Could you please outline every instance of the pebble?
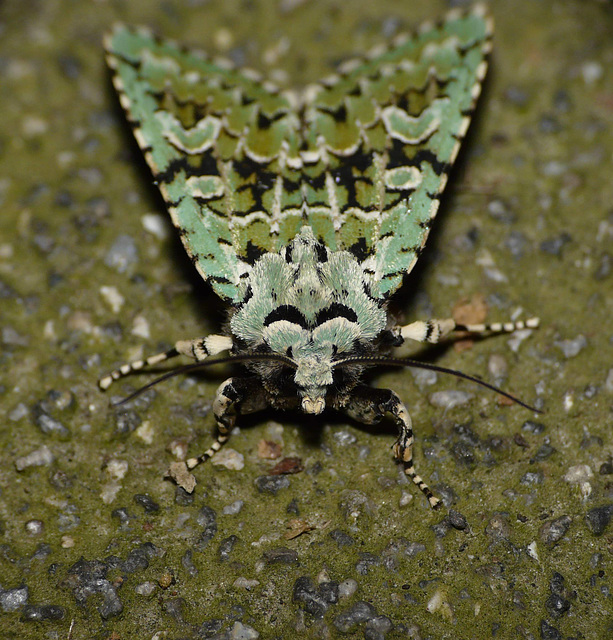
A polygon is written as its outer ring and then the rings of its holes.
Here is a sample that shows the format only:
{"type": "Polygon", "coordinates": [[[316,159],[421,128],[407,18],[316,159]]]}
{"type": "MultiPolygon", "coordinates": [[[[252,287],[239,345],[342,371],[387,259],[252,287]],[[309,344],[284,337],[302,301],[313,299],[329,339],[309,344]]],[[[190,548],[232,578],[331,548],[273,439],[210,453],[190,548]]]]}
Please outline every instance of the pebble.
{"type": "Polygon", "coordinates": [[[613,513],[613,504],[597,507],[589,510],[585,517],[585,521],[589,529],[595,536],[599,536],[603,534],[607,528],[611,520],[613,513]]]}
{"type": "Polygon", "coordinates": [[[211,463],[216,466],[225,468],[229,470],[238,471],[243,469],[245,465],[244,459],[244,455],[233,449],[226,447],[217,452],[211,459],[211,463]]]}
{"type": "Polygon", "coordinates": [[[244,501],[238,500],[222,508],[222,513],[225,515],[237,515],[242,509],[244,505],[244,501]]]}
{"type": "Polygon", "coordinates": [[[218,553],[220,561],[224,562],[230,560],[230,555],[239,539],[237,535],[232,535],[222,540],[219,546],[218,553]]]}
{"type": "Polygon", "coordinates": [[[588,345],[587,339],[582,334],[573,339],[563,340],[554,342],[555,346],[562,350],[563,353],[566,358],[571,358],[576,356],[588,345]]]}
{"type": "Polygon", "coordinates": [[[562,634],[554,627],[548,624],[546,620],[541,620],[540,627],[540,634],[541,640],[562,640],[562,634]]]}
{"type": "Polygon", "coordinates": [[[8,413],[8,417],[10,421],[16,422],[29,414],[29,410],[27,406],[23,403],[19,403],[8,413]]]}
{"type": "Polygon", "coordinates": [[[267,476],[256,477],[255,484],[260,493],[269,493],[275,495],[282,489],[286,489],[290,487],[290,480],[287,475],[267,476]]]}
{"type": "Polygon", "coordinates": [[[353,606],[343,613],[339,614],[333,621],[334,626],[342,633],[348,633],[354,629],[359,623],[368,621],[376,617],[376,609],[369,603],[362,601],[358,601],[353,606]]]}
{"type": "Polygon", "coordinates": [[[35,405],[33,409],[34,421],[37,427],[46,435],[55,434],[64,437],[68,436],[70,432],[66,426],[61,422],[52,417],[42,409],[39,402],[39,404],[35,405]]]}
{"type": "Polygon", "coordinates": [[[199,551],[202,551],[208,544],[216,534],[218,529],[217,523],[216,512],[211,507],[203,506],[196,517],[197,524],[202,527],[203,530],[199,536],[196,546],[199,551]]]}
{"type": "Polygon", "coordinates": [[[114,415],[115,421],[115,428],[114,430],[116,435],[124,435],[133,432],[142,422],[140,415],[133,409],[122,409],[115,411],[114,415]]]}
{"type": "Polygon", "coordinates": [[[448,410],[467,404],[474,396],[472,393],[458,390],[448,390],[444,391],[438,391],[431,394],[428,399],[432,405],[448,410]]]}
{"type": "Polygon", "coordinates": [[[339,529],[336,529],[329,533],[329,535],[337,544],[341,548],[355,544],[355,540],[348,534],[339,529]]]}
{"type": "Polygon", "coordinates": [[[322,618],[330,607],[330,605],[338,602],[339,594],[339,588],[337,583],[330,582],[326,582],[316,585],[310,576],[301,576],[295,581],[293,591],[293,601],[300,603],[304,610],[316,618],[322,618]]]}
{"type": "Polygon", "coordinates": [[[29,591],[27,586],[23,586],[5,590],[0,590],[0,608],[5,612],[15,611],[26,605],[29,595],[29,591]]]}
{"type": "Polygon", "coordinates": [[[572,523],[572,519],[569,515],[564,515],[552,520],[545,522],[541,527],[539,532],[542,541],[551,548],[552,548],[562,539],[569,529],[572,523]]]}
{"type": "Polygon", "coordinates": [[[348,579],[343,581],[339,584],[339,598],[348,598],[352,596],[356,592],[358,588],[358,584],[356,580],[352,579],[348,579]]]}
{"type": "Polygon", "coordinates": [[[566,233],[562,233],[557,236],[549,238],[541,242],[539,246],[540,250],[544,253],[558,257],[562,256],[562,250],[566,244],[570,242],[572,238],[566,233]]]}
{"type": "Polygon", "coordinates": [[[235,621],[230,631],[229,640],[256,640],[261,635],[255,629],[238,621],[235,621]]]}
{"type": "Polygon", "coordinates": [[[61,606],[53,605],[25,605],[22,611],[21,620],[24,622],[35,621],[33,622],[49,620],[59,620],[63,619],[65,612],[61,606]]]}
{"type": "Polygon", "coordinates": [[[160,508],[159,504],[156,502],[149,496],[145,494],[136,494],[133,499],[135,503],[144,508],[145,513],[150,514],[159,512],[160,508]]]}
{"type": "Polygon", "coordinates": [[[356,435],[350,432],[345,430],[335,431],[333,434],[333,438],[336,443],[340,446],[346,446],[354,444],[357,440],[356,435]]]}
{"type": "Polygon", "coordinates": [[[298,553],[294,550],[284,547],[276,547],[263,552],[263,558],[267,565],[278,564],[284,564],[288,565],[293,564],[297,564],[299,559],[298,553]]]}
{"type": "Polygon", "coordinates": [[[121,234],[116,239],[107,252],[104,258],[104,264],[120,273],[126,272],[128,268],[138,262],[138,252],[135,241],[132,237],[125,234],[121,234]]]}
{"type": "Polygon", "coordinates": [[[138,595],[149,596],[155,591],[157,587],[156,583],[149,581],[145,581],[135,587],[135,591],[138,595]]]}
{"type": "Polygon", "coordinates": [[[593,478],[594,474],[589,465],[578,465],[569,467],[563,478],[568,484],[582,484],[593,478]]]}
{"type": "Polygon", "coordinates": [[[17,471],[22,471],[29,467],[38,466],[50,466],[54,460],[54,457],[49,448],[45,444],[42,447],[24,456],[17,458],[14,463],[17,471]]]}

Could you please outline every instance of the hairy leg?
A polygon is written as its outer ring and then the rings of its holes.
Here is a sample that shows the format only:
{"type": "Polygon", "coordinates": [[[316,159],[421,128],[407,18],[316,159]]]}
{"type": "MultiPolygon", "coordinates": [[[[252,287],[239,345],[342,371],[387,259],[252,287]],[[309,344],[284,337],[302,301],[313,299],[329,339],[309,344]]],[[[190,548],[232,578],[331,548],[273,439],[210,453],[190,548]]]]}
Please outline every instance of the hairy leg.
{"type": "Polygon", "coordinates": [[[372,388],[365,385],[360,385],[353,390],[350,401],[342,408],[350,417],[367,424],[377,424],[388,411],[394,418],[399,429],[399,435],[393,447],[395,457],[403,462],[406,475],[416,484],[426,497],[431,507],[435,509],[440,507],[441,502],[432,492],[428,486],[415,470],[412,455],[412,447],[414,440],[411,419],[407,409],[396,393],[390,390],[372,388]]]}
{"type": "Polygon", "coordinates": [[[538,328],[540,322],[539,318],[533,318],[523,321],[483,324],[471,324],[467,325],[457,324],[452,318],[446,319],[432,319],[425,321],[417,321],[404,326],[398,327],[394,330],[404,341],[408,339],[420,342],[436,343],[454,332],[468,332],[476,334],[499,333],[510,333],[517,330],[538,328]]]}
{"type": "Polygon", "coordinates": [[[245,414],[251,413],[265,409],[269,405],[266,396],[262,391],[262,385],[258,378],[253,377],[228,379],[221,384],[217,391],[213,406],[213,411],[217,424],[217,438],[205,452],[196,458],[191,458],[186,461],[187,469],[192,469],[211,458],[223,445],[228,440],[238,413],[245,414]]]}
{"type": "Polygon", "coordinates": [[[155,365],[180,355],[191,357],[198,361],[203,360],[210,356],[232,348],[232,341],[230,337],[219,335],[210,335],[205,337],[186,341],[178,341],[170,350],[128,363],[121,366],[99,380],[99,387],[104,390],[108,389],[113,382],[134,372],[149,366],[155,365]]]}

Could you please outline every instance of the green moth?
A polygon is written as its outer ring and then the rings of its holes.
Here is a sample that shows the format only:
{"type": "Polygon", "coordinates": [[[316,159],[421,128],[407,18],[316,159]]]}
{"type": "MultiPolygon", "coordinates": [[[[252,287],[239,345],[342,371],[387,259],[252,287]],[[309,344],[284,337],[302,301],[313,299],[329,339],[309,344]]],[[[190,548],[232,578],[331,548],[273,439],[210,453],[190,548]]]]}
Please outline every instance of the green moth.
{"type": "Polygon", "coordinates": [[[99,381],[103,389],[122,376],[181,354],[200,362],[223,351],[244,365],[248,375],[229,378],[219,387],[213,407],[218,427],[217,441],[201,456],[187,461],[188,470],[212,456],[227,439],[238,415],[270,407],[319,414],[328,406],[365,423],[376,423],[389,413],[400,429],[393,453],[434,508],[440,503],[414,469],[412,457],[413,433],[409,413],[396,393],[363,385],[361,375],[368,366],[391,363],[388,353],[407,339],[433,343],[455,331],[509,331],[538,325],[538,319],[501,324],[458,326],[452,319],[419,321],[397,327],[389,317],[385,306],[421,254],[451,167],[466,131],[485,75],[494,25],[482,6],[477,6],[467,13],[457,11],[359,59],[343,63],[335,76],[299,91],[280,90],[249,69],[238,70],[224,60],[210,58],[153,35],[149,30],[117,26],[104,42],[118,95],[187,251],[199,273],[231,307],[227,333],[178,342],[170,351],[124,365],[99,381]]]}

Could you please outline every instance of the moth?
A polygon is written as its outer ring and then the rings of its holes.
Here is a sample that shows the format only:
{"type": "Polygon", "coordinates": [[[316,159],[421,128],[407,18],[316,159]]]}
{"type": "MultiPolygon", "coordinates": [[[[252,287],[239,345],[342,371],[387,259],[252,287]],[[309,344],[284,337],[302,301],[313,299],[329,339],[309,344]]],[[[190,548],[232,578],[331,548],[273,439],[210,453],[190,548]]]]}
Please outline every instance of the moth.
{"type": "Polygon", "coordinates": [[[155,36],[147,29],[117,26],[104,42],[118,96],[195,269],[230,307],[226,333],[178,341],[171,350],[124,365],[100,380],[101,389],[130,373],[183,354],[204,365],[209,357],[225,352],[247,370],[246,375],[233,376],[220,385],[212,406],[219,434],[207,452],[186,462],[190,470],[213,455],[228,438],[237,416],[269,407],[318,415],[329,407],[370,425],[389,414],[399,427],[393,453],[433,507],[440,502],[413,467],[413,428],[408,410],[395,391],[370,387],[361,382],[364,370],[379,364],[426,364],[390,358],[390,351],[407,340],[435,343],[455,332],[508,332],[538,325],[538,319],[486,325],[457,325],[453,319],[433,319],[397,326],[388,315],[387,304],[421,254],[451,168],[465,135],[485,76],[494,23],[481,5],[467,12],[453,11],[442,20],[342,64],[335,75],[301,90],[281,90],[254,73],[155,36]]]}

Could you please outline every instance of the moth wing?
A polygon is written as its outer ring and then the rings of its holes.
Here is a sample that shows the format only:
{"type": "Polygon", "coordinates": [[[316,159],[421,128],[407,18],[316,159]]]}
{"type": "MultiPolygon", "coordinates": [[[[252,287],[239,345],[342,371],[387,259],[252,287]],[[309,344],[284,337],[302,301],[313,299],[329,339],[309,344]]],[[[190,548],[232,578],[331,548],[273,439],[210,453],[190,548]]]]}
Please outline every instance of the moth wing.
{"type": "Polygon", "coordinates": [[[440,23],[423,25],[414,35],[397,38],[393,45],[373,51],[367,58],[342,64],[337,76],[308,90],[306,115],[308,130],[306,139],[313,157],[318,153],[324,158],[318,161],[328,187],[328,201],[336,205],[336,240],[332,239],[324,224],[315,220],[312,225],[327,242],[351,250],[363,260],[366,272],[370,274],[373,294],[385,298],[401,285],[403,276],[412,269],[424,245],[452,164],[468,127],[487,67],[486,57],[491,48],[493,22],[481,5],[466,13],[453,11],[440,23]]]}
{"type": "MultiPolygon", "coordinates": [[[[271,206],[264,200],[269,190],[267,186],[275,175],[262,170],[262,163],[269,163],[278,157],[281,146],[295,139],[295,117],[282,117],[292,111],[286,97],[248,70],[238,71],[225,61],[210,59],[200,53],[188,50],[169,40],[159,39],[146,29],[134,29],[119,24],[105,39],[108,63],[113,72],[113,80],[136,137],[156,180],[187,251],[198,270],[222,298],[238,303],[244,295],[242,284],[247,265],[262,249],[251,245],[244,230],[271,206]]],[[[268,223],[264,236],[271,234],[268,223]]]]}

